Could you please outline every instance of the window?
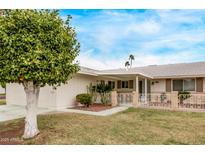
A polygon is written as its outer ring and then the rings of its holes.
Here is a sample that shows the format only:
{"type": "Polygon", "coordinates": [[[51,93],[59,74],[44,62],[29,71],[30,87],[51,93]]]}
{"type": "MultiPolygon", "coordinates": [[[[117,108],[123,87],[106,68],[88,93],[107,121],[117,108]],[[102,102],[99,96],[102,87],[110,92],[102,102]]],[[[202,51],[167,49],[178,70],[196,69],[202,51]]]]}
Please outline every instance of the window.
{"type": "Polygon", "coordinates": [[[184,91],[195,91],[195,79],[185,79],[184,82],[184,91]]]}
{"type": "Polygon", "coordinates": [[[128,88],[126,89],[130,88],[128,89],[133,89],[134,81],[132,80],[123,80],[125,81],[118,80],[117,83],[117,89],[126,88],[124,89],[128,88]]]}
{"type": "Polygon", "coordinates": [[[122,88],[128,88],[128,81],[122,81],[122,88]]]}
{"type": "Polygon", "coordinates": [[[179,80],[173,80],[173,91],[195,91],[195,79],[182,79],[184,80],[181,79],[179,80]]]}
{"type": "Polygon", "coordinates": [[[173,91],[183,91],[183,80],[173,80],[173,91]]]}
{"type": "Polygon", "coordinates": [[[120,83],[122,83],[121,80],[118,80],[117,83],[117,89],[121,89],[122,84],[120,83]]]}
{"type": "Polygon", "coordinates": [[[108,81],[108,85],[111,86],[112,89],[116,88],[115,87],[115,81],[108,81]]]}
{"type": "Polygon", "coordinates": [[[101,85],[102,84],[105,84],[105,81],[104,80],[100,80],[101,85]]]}
{"type": "Polygon", "coordinates": [[[129,80],[129,89],[133,89],[133,80],[129,80]]]}

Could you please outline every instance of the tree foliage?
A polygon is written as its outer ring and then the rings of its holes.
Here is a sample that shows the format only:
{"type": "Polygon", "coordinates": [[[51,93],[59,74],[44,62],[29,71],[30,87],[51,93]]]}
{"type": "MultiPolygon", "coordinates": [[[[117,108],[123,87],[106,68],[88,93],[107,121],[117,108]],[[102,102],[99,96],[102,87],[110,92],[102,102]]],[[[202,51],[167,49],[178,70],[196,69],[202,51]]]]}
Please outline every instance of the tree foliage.
{"type": "Polygon", "coordinates": [[[178,91],[178,99],[180,100],[180,104],[183,104],[184,100],[185,100],[191,97],[191,93],[188,91],[178,91]]]}
{"type": "Polygon", "coordinates": [[[130,54],[129,57],[130,63],[130,67],[132,67],[132,61],[135,60],[134,55],[130,54]]]}
{"type": "Polygon", "coordinates": [[[50,11],[46,10],[6,10],[3,16],[0,16],[0,83],[2,84],[15,82],[22,83],[25,81],[33,81],[34,85],[38,85],[43,86],[46,84],[55,86],[65,82],[75,73],[79,70],[78,63],[74,63],[75,58],[79,54],[80,46],[77,40],[75,30],[71,27],[70,22],[71,17],[69,15],[66,21],[60,18],[58,11],[54,10],[50,11]]]}
{"type": "Polygon", "coordinates": [[[81,103],[82,104],[86,105],[88,108],[92,103],[92,96],[91,95],[86,93],[81,93],[83,94],[78,94],[76,97],[76,101],[81,103]]]}
{"type": "Polygon", "coordinates": [[[109,99],[109,94],[112,90],[112,87],[110,85],[101,83],[98,83],[96,86],[96,90],[98,94],[99,92],[101,99],[101,103],[105,104],[106,106],[108,104],[110,100],[109,99]]]}
{"type": "Polygon", "coordinates": [[[130,65],[129,61],[126,61],[125,63],[125,67],[127,67],[127,70],[130,65]]]}

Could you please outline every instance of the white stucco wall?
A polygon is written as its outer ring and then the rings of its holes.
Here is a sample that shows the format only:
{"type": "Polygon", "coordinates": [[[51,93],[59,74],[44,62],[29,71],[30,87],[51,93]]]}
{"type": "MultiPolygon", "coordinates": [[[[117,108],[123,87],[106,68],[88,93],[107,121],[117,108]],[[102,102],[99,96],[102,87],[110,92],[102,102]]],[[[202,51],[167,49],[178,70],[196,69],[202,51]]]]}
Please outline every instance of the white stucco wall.
{"type": "MultiPolygon", "coordinates": [[[[18,105],[25,106],[26,104],[26,96],[22,85],[15,83],[11,83],[13,84],[7,84],[6,87],[6,100],[8,105],[18,105]]],[[[49,86],[46,86],[40,89],[40,90],[38,106],[41,107],[51,108],[55,108],[56,106],[56,93],[54,89],[53,91],[53,88],[49,86]]]]}
{"type": "MultiPolygon", "coordinates": [[[[65,108],[70,107],[74,105],[76,95],[80,93],[86,93],[87,91],[87,87],[91,82],[95,82],[96,81],[96,77],[94,76],[77,74],[73,79],[69,80],[67,84],[62,85],[55,90],[50,86],[46,86],[40,89],[39,100],[38,106],[40,107],[55,108],[65,108]]],[[[13,84],[7,84],[6,90],[6,94],[7,104],[10,105],[20,105],[25,106],[26,104],[26,96],[24,91],[23,86],[16,83],[11,83],[13,84]]]]}
{"type": "Polygon", "coordinates": [[[87,91],[87,87],[91,82],[95,82],[96,81],[96,77],[95,76],[85,75],[77,74],[73,79],[69,80],[67,84],[61,85],[61,86],[57,88],[56,98],[57,108],[65,108],[73,106],[75,102],[75,98],[77,94],[84,93],[88,92],[87,91]]]}
{"type": "Polygon", "coordinates": [[[5,92],[5,88],[2,88],[0,85],[0,94],[4,94],[5,92]]]}
{"type": "Polygon", "coordinates": [[[151,92],[156,93],[166,92],[166,80],[164,79],[161,79],[157,80],[152,80],[151,82],[151,92]],[[154,82],[154,86],[152,83],[152,82],[154,82]],[[155,82],[158,81],[158,83],[155,82]]]}

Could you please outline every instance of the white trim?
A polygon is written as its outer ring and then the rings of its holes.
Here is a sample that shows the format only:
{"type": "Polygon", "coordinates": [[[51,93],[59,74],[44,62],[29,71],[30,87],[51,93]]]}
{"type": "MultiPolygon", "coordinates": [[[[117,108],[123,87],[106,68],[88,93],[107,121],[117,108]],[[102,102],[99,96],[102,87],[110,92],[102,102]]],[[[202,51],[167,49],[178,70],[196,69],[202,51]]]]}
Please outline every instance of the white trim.
{"type": "Polygon", "coordinates": [[[80,72],[77,72],[77,74],[83,74],[87,75],[98,76],[97,74],[89,72],[82,71],[78,71],[80,72]]]}
{"type": "Polygon", "coordinates": [[[153,79],[153,77],[146,75],[142,73],[121,73],[123,72],[119,73],[108,73],[104,72],[106,73],[101,72],[96,74],[100,76],[105,75],[140,75],[144,77],[146,77],[152,79],[153,79]]]}

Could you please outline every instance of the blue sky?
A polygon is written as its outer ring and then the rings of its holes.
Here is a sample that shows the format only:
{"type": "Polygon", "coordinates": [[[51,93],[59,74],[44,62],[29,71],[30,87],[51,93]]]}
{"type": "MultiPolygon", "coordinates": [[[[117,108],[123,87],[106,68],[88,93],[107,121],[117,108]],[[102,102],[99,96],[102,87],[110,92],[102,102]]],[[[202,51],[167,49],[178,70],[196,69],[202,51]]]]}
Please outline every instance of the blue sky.
{"type": "Polygon", "coordinates": [[[205,61],[205,10],[144,10],[139,10],[60,10],[60,15],[65,19],[68,14],[73,17],[72,24],[76,30],[78,39],[81,45],[81,51],[79,56],[77,59],[80,63],[80,65],[96,69],[100,69],[123,68],[125,62],[128,58],[129,54],[133,54],[135,57],[135,61],[133,62],[133,66],[140,66],[158,64],[179,63],[188,62],[205,61]]]}

